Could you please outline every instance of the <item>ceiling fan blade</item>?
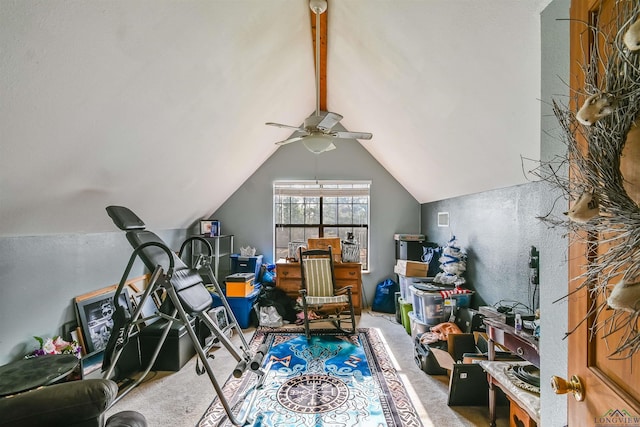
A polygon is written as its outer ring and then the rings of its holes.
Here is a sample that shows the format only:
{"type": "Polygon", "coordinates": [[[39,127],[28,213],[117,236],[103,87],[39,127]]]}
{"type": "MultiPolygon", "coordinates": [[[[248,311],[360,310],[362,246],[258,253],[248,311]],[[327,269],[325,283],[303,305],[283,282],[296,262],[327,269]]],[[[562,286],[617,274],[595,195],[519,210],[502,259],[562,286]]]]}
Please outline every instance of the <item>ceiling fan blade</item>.
{"type": "Polygon", "coordinates": [[[358,132],[339,131],[337,132],[332,132],[331,135],[338,138],[349,139],[359,139],[368,140],[372,139],[372,134],[370,133],[358,132]]]}
{"type": "Polygon", "coordinates": [[[297,126],[293,126],[277,123],[271,122],[267,122],[266,125],[273,126],[277,127],[282,128],[294,129],[300,131],[305,131],[305,129],[301,127],[297,126]]]}
{"type": "Polygon", "coordinates": [[[302,136],[298,136],[289,138],[285,140],[274,143],[277,145],[284,145],[303,140],[306,135],[302,136]]]}
{"type": "Polygon", "coordinates": [[[326,132],[332,129],[332,128],[344,117],[336,113],[328,112],[324,118],[317,124],[317,128],[322,131],[326,132]]]}

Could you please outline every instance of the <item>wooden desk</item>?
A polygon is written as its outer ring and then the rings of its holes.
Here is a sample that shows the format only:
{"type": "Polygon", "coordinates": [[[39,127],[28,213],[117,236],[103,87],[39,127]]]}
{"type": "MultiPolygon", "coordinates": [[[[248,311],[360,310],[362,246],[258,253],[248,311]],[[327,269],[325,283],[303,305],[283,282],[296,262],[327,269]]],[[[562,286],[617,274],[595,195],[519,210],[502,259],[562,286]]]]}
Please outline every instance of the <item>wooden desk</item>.
{"type": "MultiPolygon", "coordinates": [[[[524,331],[516,331],[514,327],[492,319],[484,319],[489,340],[488,353],[488,361],[483,363],[488,365],[492,363],[496,366],[495,357],[495,343],[499,344],[539,368],[540,364],[538,341],[531,334],[524,331]]],[[[539,424],[539,396],[522,395],[508,379],[486,367],[489,386],[489,406],[490,426],[495,427],[496,413],[496,386],[500,387],[505,393],[510,401],[526,412],[532,420],[539,424]]],[[[529,393],[523,389],[521,393],[529,393]]]]}
{"type": "MultiPolygon", "coordinates": [[[[344,263],[334,262],[334,271],[337,287],[352,286],[352,298],[355,314],[360,316],[362,307],[361,288],[361,281],[362,279],[360,263],[344,263]]],[[[276,286],[286,292],[288,296],[294,299],[298,298],[301,285],[301,277],[300,264],[293,262],[278,262],[276,265],[276,286]]]]}

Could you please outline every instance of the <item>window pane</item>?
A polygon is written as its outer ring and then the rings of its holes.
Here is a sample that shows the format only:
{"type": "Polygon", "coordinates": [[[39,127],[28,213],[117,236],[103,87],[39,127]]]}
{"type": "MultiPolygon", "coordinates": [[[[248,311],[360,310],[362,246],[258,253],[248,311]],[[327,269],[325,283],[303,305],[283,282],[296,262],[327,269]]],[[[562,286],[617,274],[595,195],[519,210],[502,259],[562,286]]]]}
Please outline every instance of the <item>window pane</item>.
{"type": "Polygon", "coordinates": [[[305,224],[320,224],[320,208],[319,201],[318,201],[314,203],[307,203],[305,211],[305,224]]]}
{"type": "Polygon", "coordinates": [[[365,204],[353,204],[353,224],[368,224],[368,206],[365,204]]]}
{"type": "Polygon", "coordinates": [[[275,235],[275,260],[288,257],[288,244],[290,240],[290,229],[283,227],[277,227],[275,235]]]}
{"type": "Polygon", "coordinates": [[[306,241],[305,228],[300,227],[296,227],[294,228],[290,228],[290,234],[291,232],[290,238],[292,242],[304,242],[306,241]]]}
{"type": "Polygon", "coordinates": [[[276,246],[279,247],[283,247],[287,245],[288,245],[289,240],[290,236],[289,228],[282,227],[278,227],[277,226],[275,235],[276,241],[276,246]]]}
{"type": "Polygon", "coordinates": [[[324,227],[324,237],[339,237],[338,230],[338,228],[334,227],[324,227]]]}
{"type": "Polygon", "coordinates": [[[287,249],[278,248],[276,249],[276,253],[275,260],[286,259],[288,256],[288,246],[287,249]]]}
{"type": "Polygon", "coordinates": [[[310,227],[305,229],[305,242],[310,238],[315,238],[319,237],[319,229],[316,227],[310,227]]]}
{"type": "Polygon", "coordinates": [[[337,224],[337,204],[333,203],[328,204],[323,198],[323,215],[322,222],[325,224],[337,224]]]}
{"type": "Polygon", "coordinates": [[[305,207],[304,203],[296,203],[291,205],[291,209],[290,224],[304,224],[304,215],[305,207]]]}
{"type": "Polygon", "coordinates": [[[275,223],[278,224],[282,223],[283,221],[284,216],[283,215],[283,208],[282,204],[276,204],[275,208],[274,217],[275,223]]]}
{"type": "Polygon", "coordinates": [[[364,248],[368,248],[368,229],[363,227],[354,227],[353,230],[355,240],[357,240],[360,244],[361,249],[364,248]]]}
{"type": "Polygon", "coordinates": [[[275,218],[275,222],[278,224],[286,224],[290,223],[290,204],[286,203],[288,204],[278,204],[276,207],[275,218]]]}
{"type": "Polygon", "coordinates": [[[352,209],[351,205],[345,204],[340,204],[338,207],[338,224],[351,224],[353,223],[352,218],[352,209]]]}

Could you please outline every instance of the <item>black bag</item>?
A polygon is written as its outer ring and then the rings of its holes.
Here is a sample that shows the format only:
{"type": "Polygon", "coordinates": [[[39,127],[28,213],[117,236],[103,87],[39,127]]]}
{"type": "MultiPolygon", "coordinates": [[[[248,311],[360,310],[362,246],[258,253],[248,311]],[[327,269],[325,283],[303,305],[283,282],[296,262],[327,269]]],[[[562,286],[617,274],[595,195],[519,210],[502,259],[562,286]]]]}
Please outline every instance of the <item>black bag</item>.
{"type": "Polygon", "coordinates": [[[441,367],[428,344],[423,344],[420,340],[420,336],[417,336],[414,340],[414,358],[415,362],[420,369],[427,374],[432,375],[447,375],[447,370],[441,367]]]}
{"type": "Polygon", "coordinates": [[[399,285],[391,279],[387,279],[377,285],[376,291],[372,307],[373,311],[379,312],[392,313],[396,313],[395,297],[395,293],[400,291],[399,285]]]}
{"type": "Polygon", "coordinates": [[[257,307],[263,307],[274,306],[282,318],[287,321],[293,323],[296,319],[295,301],[291,298],[281,289],[271,286],[263,286],[257,300],[257,307]]]}

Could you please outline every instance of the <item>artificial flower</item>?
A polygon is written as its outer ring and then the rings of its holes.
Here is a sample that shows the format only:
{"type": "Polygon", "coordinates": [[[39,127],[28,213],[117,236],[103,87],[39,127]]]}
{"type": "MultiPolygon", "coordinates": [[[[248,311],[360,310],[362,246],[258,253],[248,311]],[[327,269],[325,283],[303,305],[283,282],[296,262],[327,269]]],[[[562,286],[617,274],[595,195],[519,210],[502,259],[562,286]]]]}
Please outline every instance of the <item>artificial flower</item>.
{"type": "Polygon", "coordinates": [[[35,350],[25,357],[34,357],[52,354],[72,354],[79,358],[81,357],[81,346],[75,341],[67,342],[60,337],[56,336],[57,337],[44,339],[40,337],[33,337],[39,342],[39,348],[35,350]]]}

